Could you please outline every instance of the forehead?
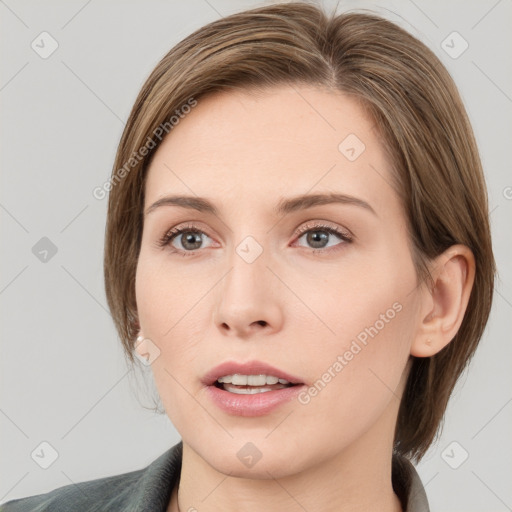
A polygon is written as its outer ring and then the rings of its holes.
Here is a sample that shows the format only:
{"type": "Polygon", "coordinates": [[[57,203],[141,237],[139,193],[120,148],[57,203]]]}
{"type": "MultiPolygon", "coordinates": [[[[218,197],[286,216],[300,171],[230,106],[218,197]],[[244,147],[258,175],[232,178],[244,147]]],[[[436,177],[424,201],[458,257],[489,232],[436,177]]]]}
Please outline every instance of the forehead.
{"type": "Polygon", "coordinates": [[[355,100],[341,93],[309,86],[288,85],[257,92],[233,91],[217,93],[201,98],[191,112],[182,118],[160,145],[151,163],[146,184],[146,205],[169,192],[210,197],[234,196],[230,191],[249,201],[264,201],[271,196],[283,196],[298,193],[333,191],[362,196],[377,204],[390,199],[386,194],[395,194],[390,185],[389,164],[381,141],[372,121],[355,100]],[[383,187],[390,189],[383,193],[383,187]]]}

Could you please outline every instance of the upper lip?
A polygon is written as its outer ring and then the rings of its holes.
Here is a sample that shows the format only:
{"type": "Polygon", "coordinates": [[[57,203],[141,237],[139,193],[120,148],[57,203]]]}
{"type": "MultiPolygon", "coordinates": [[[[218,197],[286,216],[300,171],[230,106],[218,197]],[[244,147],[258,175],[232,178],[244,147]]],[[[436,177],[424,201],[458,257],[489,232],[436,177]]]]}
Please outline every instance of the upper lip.
{"type": "Polygon", "coordinates": [[[243,363],[240,363],[232,361],[228,361],[218,365],[205,374],[201,381],[206,385],[213,385],[219,377],[236,374],[249,375],[259,375],[263,374],[269,376],[274,376],[288,381],[292,384],[301,384],[302,382],[300,378],[283,371],[266,363],[259,361],[251,361],[243,363]]]}

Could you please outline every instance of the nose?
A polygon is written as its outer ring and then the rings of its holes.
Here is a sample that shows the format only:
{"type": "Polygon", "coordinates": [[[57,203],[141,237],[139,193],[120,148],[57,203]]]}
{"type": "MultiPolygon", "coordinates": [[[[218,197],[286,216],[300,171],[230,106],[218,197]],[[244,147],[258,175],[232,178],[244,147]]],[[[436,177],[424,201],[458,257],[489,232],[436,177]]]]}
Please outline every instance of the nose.
{"type": "Polygon", "coordinates": [[[278,294],[279,290],[279,281],[267,266],[269,262],[265,250],[253,261],[246,258],[243,252],[234,251],[231,260],[231,266],[219,287],[213,318],[216,325],[223,335],[246,339],[261,333],[272,333],[281,329],[283,319],[282,310],[278,294]]]}

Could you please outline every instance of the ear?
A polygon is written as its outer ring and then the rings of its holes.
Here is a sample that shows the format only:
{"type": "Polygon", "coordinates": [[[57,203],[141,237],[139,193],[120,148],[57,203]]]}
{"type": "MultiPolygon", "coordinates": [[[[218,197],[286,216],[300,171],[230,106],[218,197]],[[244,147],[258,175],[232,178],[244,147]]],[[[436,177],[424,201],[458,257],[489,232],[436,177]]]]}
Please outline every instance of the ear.
{"type": "Polygon", "coordinates": [[[462,322],[468,303],[475,276],[475,262],[473,253],[468,247],[460,244],[452,246],[432,261],[431,272],[433,283],[430,287],[424,283],[421,294],[420,322],[416,336],[411,347],[411,355],[418,357],[429,357],[439,352],[454,338],[462,322]]]}

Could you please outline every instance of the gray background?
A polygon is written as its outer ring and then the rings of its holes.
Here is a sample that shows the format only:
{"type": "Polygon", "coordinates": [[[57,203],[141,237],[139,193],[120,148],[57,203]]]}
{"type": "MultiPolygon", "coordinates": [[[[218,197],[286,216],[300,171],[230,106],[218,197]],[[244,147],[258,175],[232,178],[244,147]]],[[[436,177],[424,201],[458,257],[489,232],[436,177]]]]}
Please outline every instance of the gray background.
{"type": "MultiPolygon", "coordinates": [[[[0,81],[2,164],[0,202],[2,237],[0,289],[1,333],[0,502],[48,491],[67,484],[138,469],[148,464],[180,439],[166,415],[157,415],[141,406],[151,406],[152,382],[147,370],[128,372],[107,307],[103,288],[102,261],[106,200],[95,200],[91,191],[108,180],[122,128],[141,85],[162,56],[179,40],[206,23],[239,10],[272,2],[212,0],[174,1],[46,1],[0,0],[0,36],[3,50],[0,81]],[[48,469],[41,468],[30,455],[45,440],[58,452],[58,457],[48,469]],[[30,46],[45,30],[59,43],[56,51],[45,59],[30,46]],[[56,254],[33,254],[49,245],[46,236],[57,249],[56,254]]],[[[490,321],[469,372],[462,377],[451,400],[442,435],[418,467],[433,511],[512,511],[512,407],[510,321],[512,304],[510,228],[512,188],[511,164],[512,86],[512,1],[406,1],[341,2],[340,11],[358,7],[369,8],[406,28],[432,48],[451,72],[460,89],[474,127],[488,181],[494,246],[500,274],[490,321]],[[470,46],[457,59],[449,55],[441,44],[455,30],[470,46]]],[[[448,39],[452,54],[462,48],[462,39],[448,39]]],[[[50,39],[44,40],[45,52],[50,48],[50,39]]]]}

